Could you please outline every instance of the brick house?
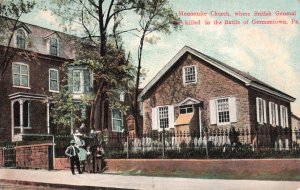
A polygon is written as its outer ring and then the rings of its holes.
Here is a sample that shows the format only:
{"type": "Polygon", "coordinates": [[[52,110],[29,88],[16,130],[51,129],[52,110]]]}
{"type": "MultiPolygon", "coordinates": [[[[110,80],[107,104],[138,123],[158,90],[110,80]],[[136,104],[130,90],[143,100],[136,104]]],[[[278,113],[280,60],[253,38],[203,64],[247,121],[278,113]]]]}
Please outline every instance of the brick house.
{"type": "MultiPolygon", "coordinates": [[[[289,95],[272,87],[248,74],[227,65],[192,48],[185,46],[166,64],[152,80],[148,83],[140,94],[139,98],[143,105],[143,132],[161,131],[163,128],[168,131],[182,132],[184,131],[199,137],[204,131],[229,130],[232,126],[236,129],[261,130],[269,129],[267,130],[291,128],[291,110],[290,103],[296,100],[289,95]]],[[[275,145],[279,138],[273,138],[271,134],[269,140],[262,140],[258,139],[258,143],[265,145],[275,145]]],[[[252,136],[245,143],[253,143],[256,137],[252,136]]]]}
{"type": "MultiPolygon", "coordinates": [[[[51,121],[50,109],[52,104],[49,98],[53,93],[59,93],[63,81],[63,77],[67,75],[68,81],[68,87],[72,94],[75,101],[80,101],[80,98],[88,93],[93,93],[93,78],[92,71],[83,66],[70,66],[65,74],[60,68],[64,62],[72,62],[76,56],[76,50],[72,48],[79,38],[49,29],[26,23],[18,22],[14,32],[12,40],[8,48],[15,53],[10,61],[3,75],[3,79],[0,86],[0,141],[4,142],[15,141],[23,141],[22,134],[52,134],[55,126],[51,121]]],[[[123,128],[123,114],[118,110],[111,110],[107,115],[109,118],[108,130],[121,132],[123,128]]],[[[0,42],[0,55],[6,49],[7,39],[0,42]]],[[[88,117],[88,108],[81,111],[81,116],[88,117]]],[[[120,94],[120,100],[124,102],[124,94],[120,94]]],[[[80,127],[76,125],[73,128],[80,127]]]]}

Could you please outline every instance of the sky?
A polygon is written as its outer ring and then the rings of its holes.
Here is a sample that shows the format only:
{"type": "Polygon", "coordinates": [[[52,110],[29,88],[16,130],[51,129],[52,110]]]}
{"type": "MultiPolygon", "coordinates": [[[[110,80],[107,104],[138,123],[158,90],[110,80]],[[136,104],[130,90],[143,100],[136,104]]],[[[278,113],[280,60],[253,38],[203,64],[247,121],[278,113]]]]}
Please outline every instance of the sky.
{"type": "MultiPolygon", "coordinates": [[[[207,13],[207,16],[180,16],[184,24],[186,20],[191,20],[200,21],[200,25],[197,24],[191,25],[182,24],[182,29],[178,31],[174,31],[170,34],[155,33],[154,36],[159,39],[156,44],[145,43],[142,63],[142,67],[147,71],[147,75],[141,86],[145,86],[172,57],[186,45],[238,69],[249,73],[253,76],[278,89],[298,99],[292,104],[292,112],[300,117],[300,0],[225,0],[169,0],[174,11],[179,13],[179,11],[190,12],[207,13]],[[289,23],[284,25],[278,24],[252,24],[252,20],[284,20],[289,23]],[[224,24],[225,20],[235,21],[239,20],[241,24],[235,25],[213,25],[214,20],[221,20],[224,24]],[[219,12],[227,12],[232,16],[212,16],[211,11],[219,12]],[[276,16],[275,11],[296,13],[296,15],[289,16],[283,15],[276,16]],[[253,16],[255,11],[267,13],[270,12],[272,16],[253,16]],[[250,16],[234,16],[237,11],[250,13],[250,16]],[[291,19],[299,20],[299,24],[291,24],[291,19]],[[205,20],[211,21],[211,25],[205,25],[205,20]],[[243,23],[248,21],[248,25],[243,23]]],[[[49,10],[36,9],[31,13],[25,16],[20,20],[33,24],[57,30],[61,30],[58,20],[49,10]]],[[[138,39],[130,34],[125,34],[123,38],[126,51],[130,51],[133,56],[133,62],[137,64],[137,55],[138,39]]],[[[124,26],[128,27],[135,24],[138,18],[131,15],[125,15],[125,22],[124,26]]]]}

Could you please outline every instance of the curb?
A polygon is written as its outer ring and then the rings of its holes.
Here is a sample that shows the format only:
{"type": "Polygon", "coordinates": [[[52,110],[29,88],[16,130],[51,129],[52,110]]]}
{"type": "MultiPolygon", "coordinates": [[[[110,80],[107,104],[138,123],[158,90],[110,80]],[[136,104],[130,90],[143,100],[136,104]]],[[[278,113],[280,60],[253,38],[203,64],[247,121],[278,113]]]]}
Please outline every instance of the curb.
{"type": "Polygon", "coordinates": [[[39,186],[55,188],[66,188],[78,190],[133,190],[135,189],[121,188],[109,187],[93,186],[79,185],[61,184],[46,183],[40,182],[25,181],[15,180],[0,179],[0,182],[3,183],[21,185],[39,186]]]}

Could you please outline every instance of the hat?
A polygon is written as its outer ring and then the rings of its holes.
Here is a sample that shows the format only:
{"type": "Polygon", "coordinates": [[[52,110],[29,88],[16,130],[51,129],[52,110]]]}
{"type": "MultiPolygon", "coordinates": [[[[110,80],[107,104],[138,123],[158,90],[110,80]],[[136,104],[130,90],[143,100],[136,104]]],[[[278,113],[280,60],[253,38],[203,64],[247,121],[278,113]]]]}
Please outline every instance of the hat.
{"type": "Polygon", "coordinates": [[[70,144],[75,144],[75,142],[76,141],[72,140],[71,139],[70,144]]]}

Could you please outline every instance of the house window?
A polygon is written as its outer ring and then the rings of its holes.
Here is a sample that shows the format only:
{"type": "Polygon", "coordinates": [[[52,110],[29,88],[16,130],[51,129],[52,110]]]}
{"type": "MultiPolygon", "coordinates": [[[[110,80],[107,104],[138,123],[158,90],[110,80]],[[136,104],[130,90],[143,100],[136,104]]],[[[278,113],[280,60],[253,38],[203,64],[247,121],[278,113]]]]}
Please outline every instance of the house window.
{"type": "Polygon", "coordinates": [[[151,119],[152,123],[151,124],[152,126],[152,130],[160,130],[174,128],[174,123],[175,125],[174,119],[175,121],[174,106],[172,105],[169,105],[165,106],[161,106],[152,108],[151,119]]]}
{"type": "Polygon", "coordinates": [[[269,102],[269,111],[270,123],[273,127],[274,126],[278,125],[278,108],[277,104],[273,103],[274,102],[269,102]]]}
{"type": "Polygon", "coordinates": [[[14,125],[15,127],[19,127],[20,125],[20,105],[19,101],[17,101],[13,104],[14,114],[14,125]]]}
{"type": "Polygon", "coordinates": [[[83,85],[84,87],[83,75],[83,71],[81,70],[74,70],[73,73],[73,93],[83,93],[83,88],[84,90],[83,85]]]}
{"type": "Polygon", "coordinates": [[[17,32],[17,48],[25,49],[25,45],[26,39],[25,32],[23,30],[19,29],[17,32]]]}
{"type": "Polygon", "coordinates": [[[168,107],[166,106],[162,107],[159,107],[158,109],[159,125],[160,123],[159,127],[162,128],[169,128],[169,124],[168,111],[168,107]]]}
{"type": "Polygon", "coordinates": [[[229,97],[225,98],[221,97],[223,98],[213,99],[209,101],[210,117],[210,123],[212,124],[223,125],[235,122],[237,122],[237,115],[236,98],[234,97],[229,97]]]}
{"type": "Polygon", "coordinates": [[[229,107],[229,103],[228,98],[224,98],[226,99],[221,99],[217,100],[217,115],[218,123],[226,123],[230,122],[229,107]]]}
{"type": "Polygon", "coordinates": [[[54,69],[50,69],[49,72],[49,91],[56,92],[60,91],[59,90],[59,77],[58,70],[54,69]]]}
{"type": "Polygon", "coordinates": [[[30,106],[29,101],[24,101],[22,107],[19,101],[15,101],[13,105],[14,121],[14,127],[20,127],[21,125],[21,113],[23,116],[23,127],[29,127],[30,125],[30,119],[29,104],[30,106]],[[21,112],[21,107],[23,108],[21,112]]]}
{"type": "Polygon", "coordinates": [[[193,106],[189,105],[191,106],[180,107],[180,114],[194,113],[193,112],[193,106]]]}
{"type": "Polygon", "coordinates": [[[70,93],[79,94],[89,93],[91,92],[93,83],[92,78],[92,74],[91,70],[83,66],[72,66],[68,68],[68,89],[70,93]]]}
{"type": "Polygon", "coordinates": [[[29,70],[28,65],[19,63],[13,63],[13,86],[18,87],[29,87],[29,70]]]}
{"type": "Polygon", "coordinates": [[[112,130],[118,132],[122,132],[123,128],[123,120],[121,111],[120,111],[116,109],[112,109],[112,130]]]}
{"type": "Polygon", "coordinates": [[[281,119],[280,117],[281,121],[281,126],[285,128],[285,127],[289,127],[288,122],[288,112],[287,107],[283,106],[280,106],[280,111],[281,119]]]}
{"type": "Polygon", "coordinates": [[[266,113],[266,101],[260,98],[256,98],[257,118],[257,122],[260,124],[266,123],[267,122],[266,113]]]}
{"type": "Polygon", "coordinates": [[[121,102],[124,102],[125,100],[125,94],[126,93],[122,92],[120,93],[120,97],[119,97],[121,102]]]}
{"type": "Polygon", "coordinates": [[[189,66],[183,67],[183,80],[184,84],[196,83],[197,81],[197,79],[196,66],[192,65],[194,66],[189,66]]]}
{"type": "Polygon", "coordinates": [[[52,37],[51,39],[50,37],[50,54],[53,55],[58,56],[59,46],[59,42],[57,38],[52,37]]]}

